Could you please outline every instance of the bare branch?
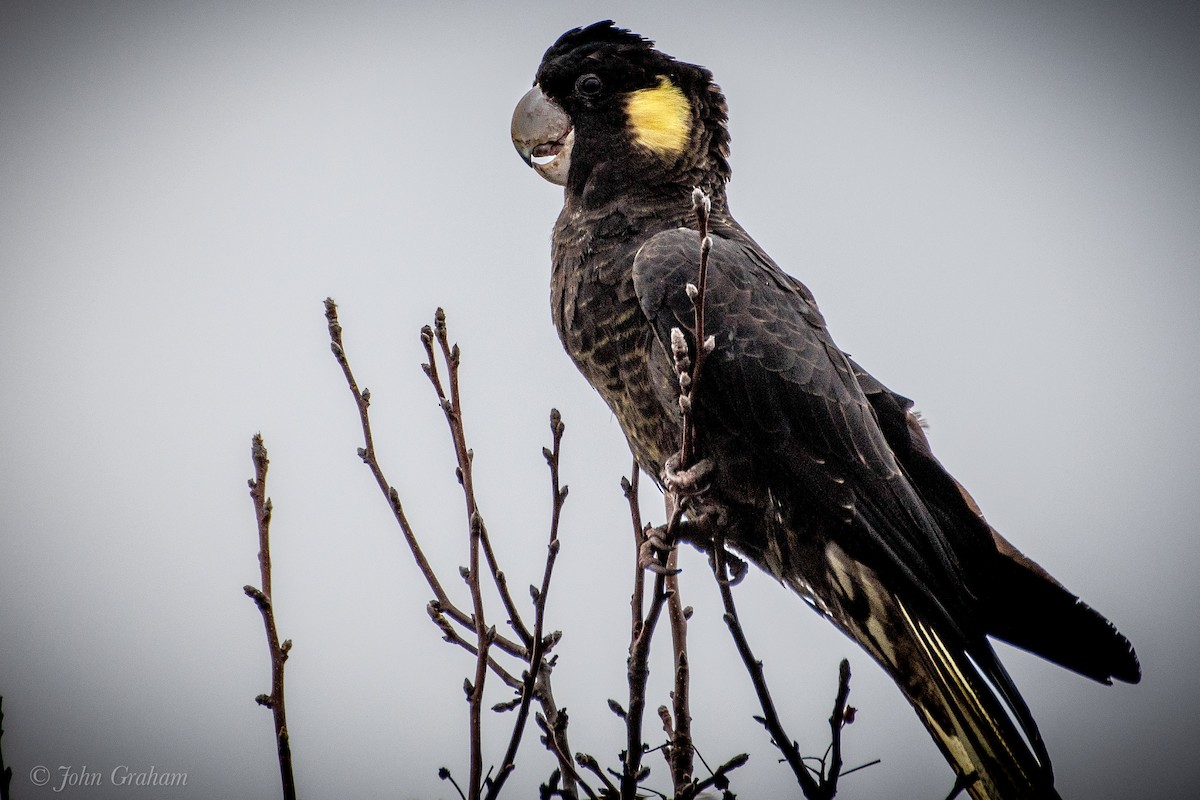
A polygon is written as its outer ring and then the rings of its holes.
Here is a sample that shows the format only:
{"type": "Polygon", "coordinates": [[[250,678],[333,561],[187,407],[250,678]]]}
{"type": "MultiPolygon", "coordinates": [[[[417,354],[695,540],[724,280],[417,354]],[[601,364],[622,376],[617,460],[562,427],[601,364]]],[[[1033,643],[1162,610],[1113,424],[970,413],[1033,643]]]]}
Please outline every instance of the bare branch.
{"type": "Polygon", "coordinates": [[[358,408],[365,446],[359,449],[358,454],[371,471],[384,495],[388,498],[390,506],[421,572],[428,583],[441,607],[449,612],[453,606],[421,549],[404,511],[397,492],[388,483],[376,458],[369,414],[370,391],[359,389],[345,353],[342,335],[342,328],[338,320],[336,303],[328,297],[325,301],[326,317],[331,340],[331,349],[344,375],[358,408]]]}
{"type": "MultiPolygon", "coordinates": [[[[451,431],[457,462],[457,476],[463,488],[468,518],[479,513],[474,493],[473,472],[473,452],[467,446],[463,420],[458,371],[462,359],[458,345],[449,343],[445,311],[439,307],[435,313],[434,327],[425,326],[420,333],[428,361],[422,365],[434,388],[451,431]],[[434,350],[435,341],[445,363],[449,387],[449,396],[443,385],[434,350]]],[[[492,576],[513,629],[527,650],[531,645],[532,639],[509,592],[505,575],[499,568],[485,525],[480,542],[492,576]]]]}
{"type": "MultiPolygon", "coordinates": [[[[461,647],[472,655],[479,655],[476,645],[463,638],[453,626],[441,610],[436,601],[431,601],[427,606],[427,612],[433,621],[443,633],[443,640],[461,647]]],[[[523,682],[514,676],[495,660],[494,656],[488,655],[488,666],[501,681],[511,688],[519,690],[523,682]]]]}
{"type": "Polygon", "coordinates": [[[724,764],[720,765],[709,777],[695,782],[687,788],[687,792],[680,796],[679,800],[688,800],[699,797],[701,793],[710,788],[718,789],[725,793],[724,797],[733,798],[733,794],[729,790],[729,781],[728,774],[734,770],[746,764],[749,759],[749,755],[744,753],[732,758],[724,764]]]}
{"type": "MultiPolygon", "coordinates": [[[[469,566],[465,574],[472,601],[472,620],[476,636],[476,668],[473,681],[465,682],[469,707],[469,748],[470,774],[467,792],[471,800],[481,797],[483,778],[482,732],[483,697],[488,669],[488,650],[495,637],[495,630],[487,625],[480,576],[480,554],[486,529],[475,498],[472,467],[473,453],[467,446],[459,387],[458,372],[461,359],[459,347],[449,343],[445,312],[439,307],[435,314],[435,323],[432,329],[427,326],[422,329],[421,337],[428,359],[425,370],[436,392],[449,427],[457,461],[457,476],[462,487],[469,530],[469,566]],[[435,338],[439,346],[451,389],[448,396],[442,384],[433,345],[435,338]]],[[[493,577],[499,571],[493,568],[493,577]]]]}
{"type": "Polygon", "coordinates": [[[466,796],[463,791],[450,772],[448,768],[442,766],[438,771],[438,777],[442,780],[449,781],[459,796],[463,800],[467,800],[466,796]]]}
{"type": "MultiPolygon", "coordinates": [[[[433,592],[439,608],[449,619],[467,629],[475,631],[474,619],[455,605],[443,588],[435,572],[424,554],[405,512],[397,490],[388,483],[375,453],[369,413],[370,393],[366,390],[360,390],[346,355],[336,305],[332,299],[326,299],[325,308],[331,342],[331,349],[342,370],[358,409],[365,445],[357,452],[369,469],[386,498],[419,570],[433,592]]],[[[523,660],[528,660],[528,649],[498,633],[493,643],[502,650],[523,660]]],[[[424,365],[431,369],[433,365],[424,365]]]]}
{"type": "MultiPolygon", "coordinates": [[[[630,508],[634,536],[635,552],[640,554],[645,544],[645,538],[638,494],[639,479],[641,471],[636,458],[634,458],[629,479],[622,477],[621,486],[630,508]]],[[[634,583],[631,599],[632,624],[631,631],[631,641],[635,640],[643,621],[643,613],[645,570],[639,559],[634,568],[634,583]]]]}
{"type": "Polygon", "coordinates": [[[335,303],[325,301],[332,349],[357,404],[366,446],[358,450],[385,495],[420,570],[435,595],[426,610],[445,638],[476,656],[476,668],[473,678],[464,681],[469,710],[471,777],[464,798],[496,797],[512,772],[532,700],[536,699],[544,713],[536,716],[546,735],[546,747],[556,756],[564,784],[557,796],[576,799],[581,788],[590,798],[596,796],[579,777],[566,740],[567,714],[556,706],[549,682],[554,660],[547,657],[562,634],[545,632],[546,601],[559,546],[558,533],[561,510],[568,488],[560,486],[558,468],[560,441],[564,428],[557,410],[551,412],[552,448],[543,449],[551,470],[552,510],[547,558],[540,588],[531,586],[535,617],[532,631],[524,624],[496,558],[474,494],[473,453],[466,443],[458,374],[461,357],[459,346],[450,344],[444,311],[438,308],[434,325],[422,328],[421,339],[428,359],[422,366],[433,387],[448,424],[455,452],[457,478],[462,486],[469,527],[469,565],[460,570],[472,597],[472,613],[467,614],[453,604],[424,554],[402,506],[398,492],[387,483],[374,450],[369,413],[370,393],[359,389],[346,355],[335,303]],[[489,671],[518,693],[514,700],[493,707],[500,711],[517,709],[517,716],[506,753],[496,774],[483,775],[482,744],[482,701],[486,676],[489,671]],[[486,623],[481,584],[481,561],[486,561],[518,641],[509,640],[486,623]],[[492,658],[492,646],[526,663],[519,679],[492,658]],[[463,636],[455,626],[475,633],[474,643],[463,636]]]}
{"type": "Polygon", "coordinates": [[[247,585],[243,591],[254,600],[263,617],[268,647],[270,652],[272,677],[270,694],[258,696],[257,701],[272,711],[283,794],[285,800],[295,800],[296,794],[284,697],[284,666],[292,645],[291,640],[279,641],[271,596],[271,565],[269,543],[269,528],[272,511],[272,502],[266,495],[266,478],[269,460],[261,434],[255,434],[252,441],[252,459],[255,469],[255,477],[248,482],[256,516],[260,547],[258,556],[262,589],[247,585]]]}
{"type": "Polygon", "coordinates": [[[627,673],[629,689],[629,701],[626,709],[627,737],[624,767],[621,776],[621,799],[628,800],[635,798],[643,770],[641,762],[644,751],[642,728],[646,698],[646,687],[649,676],[649,660],[650,646],[657,624],[667,600],[666,582],[668,575],[670,555],[674,548],[675,534],[683,514],[682,508],[677,508],[661,538],[645,537],[646,544],[653,542],[657,553],[657,561],[644,562],[645,548],[639,555],[639,562],[647,565],[655,572],[650,605],[631,642],[627,673]]]}
{"type": "Polygon", "coordinates": [[[816,759],[822,764],[816,778],[805,764],[795,741],[788,736],[782,725],[766,682],[762,662],[755,657],[741,626],[732,594],[723,536],[719,530],[714,537],[713,566],[725,611],[724,618],[752,682],[764,715],[756,718],[766,729],[791,769],[807,800],[830,800],[836,795],[838,777],[872,764],[867,764],[842,772],[841,731],[853,716],[847,704],[849,692],[850,672],[848,660],[844,660],[840,663],[838,688],[833,711],[829,721],[831,730],[830,761],[827,769],[824,758],[816,759]]]}
{"type": "Polygon", "coordinates": [[[701,378],[704,361],[712,346],[705,326],[705,296],[709,255],[713,244],[709,232],[709,215],[711,211],[711,200],[701,189],[695,188],[692,195],[693,210],[696,214],[699,237],[701,243],[697,283],[694,288],[687,287],[694,307],[694,333],[695,347],[689,380],[681,382],[687,402],[680,401],[684,409],[684,434],[680,456],[681,468],[690,466],[695,453],[697,431],[690,414],[691,399],[695,396],[701,378]]]}
{"type": "MultiPolygon", "coordinates": [[[[551,519],[546,561],[540,588],[533,592],[535,614],[533,635],[529,640],[532,652],[520,691],[517,717],[504,758],[486,796],[491,800],[497,796],[515,765],[515,758],[527,720],[531,702],[534,697],[539,675],[546,675],[545,694],[549,693],[548,676],[550,669],[544,658],[555,640],[544,636],[545,612],[552,574],[560,547],[558,534],[561,511],[568,492],[567,487],[560,486],[559,463],[561,441],[565,426],[557,409],[551,409],[550,416],[552,446],[543,450],[551,475],[551,519]]],[[[569,759],[560,758],[560,768],[566,783],[563,791],[572,791],[577,777],[569,759]]],[[[564,727],[561,737],[556,742],[567,752],[564,727]]]]}
{"type": "Polygon", "coordinates": [[[469,792],[472,799],[480,797],[483,775],[482,739],[482,715],[483,697],[488,667],[488,650],[495,635],[495,629],[486,625],[479,575],[479,557],[481,533],[483,526],[482,518],[476,513],[471,516],[470,533],[470,577],[469,584],[472,597],[477,636],[476,670],[474,682],[468,695],[469,709],[470,775],[469,792]]]}
{"type": "Polygon", "coordinates": [[[672,332],[672,353],[680,388],[679,404],[682,414],[681,447],[676,471],[665,480],[670,520],[660,534],[643,534],[636,499],[637,459],[631,480],[622,484],[629,500],[639,548],[638,570],[631,602],[633,621],[628,672],[627,743],[620,797],[633,800],[640,779],[643,748],[642,729],[650,643],[664,604],[671,620],[674,663],[673,715],[662,709],[664,727],[669,737],[666,752],[676,793],[692,782],[693,750],[689,696],[690,673],[686,649],[686,615],[679,596],[677,551],[675,547],[687,500],[674,476],[685,474],[695,458],[697,434],[692,413],[692,399],[700,377],[706,351],[710,348],[704,325],[704,293],[711,240],[708,234],[709,197],[697,188],[692,198],[701,240],[697,286],[687,286],[694,308],[695,355],[688,354],[685,338],[678,330],[672,332]],[[644,590],[643,568],[655,573],[649,610],[641,617],[644,590]]]}
{"type": "Polygon", "coordinates": [[[604,773],[596,759],[590,755],[580,754],[575,757],[580,766],[595,775],[605,788],[605,797],[617,797],[619,793],[617,788],[604,773]]]}
{"type": "MultiPolygon", "coordinates": [[[[711,560],[725,611],[724,618],[750,676],[763,711],[762,722],[792,770],[806,798],[810,800],[829,800],[834,797],[842,765],[841,731],[846,721],[850,674],[848,661],[842,661],[839,677],[839,687],[830,722],[832,737],[828,754],[831,760],[827,771],[824,758],[816,780],[807,768],[796,744],[784,731],[765,680],[762,663],[755,658],[739,621],[731,589],[744,576],[745,564],[726,550],[724,532],[719,514],[700,522],[710,533],[711,560]]],[[[696,394],[702,378],[705,361],[715,347],[715,338],[707,333],[705,321],[705,300],[708,260],[712,245],[709,229],[710,199],[700,188],[693,190],[692,200],[701,245],[697,283],[685,286],[693,307],[693,348],[689,349],[683,331],[672,329],[672,353],[680,389],[679,403],[683,420],[683,437],[677,464],[668,463],[664,482],[675,506],[688,506],[703,490],[703,479],[712,467],[704,461],[693,464],[699,451],[699,432],[693,415],[696,394]]],[[[683,716],[678,709],[675,717],[683,716]]]]}
{"type": "Polygon", "coordinates": [[[548,669],[539,672],[535,689],[535,694],[543,711],[535,715],[535,721],[544,734],[542,742],[559,762],[561,774],[567,782],[561,793],[564,797],[577,798],[579,788],[591,799],[597,798],[595,793],[575,768],[579,755],[572,761],[566,735],[569,720],[566,710],[558,708],[550,691],[549,678],[550,674],[548,669]]]}
{"type": "Polygon", "coordinates": [[[827,797],[831,798],[835,795],[843,764],[841,749],[841,732],[847,721],[847,707],[851,674],[848,660],[844,659],[840,662],[838,688],[833,709],[829,721],[831,733],[830,758],[828,769],[824,771],[824,779],[828,789],[827,797]]]}
{"type": "Polygon", "coordinates": [[[762,663],[755,658],[739,621],[728,579],[723,536],[718,532],[713,544],[714,554],[713,564],[725,612],[724,619],[734,640],[737,650],[750,676],[764,714],[760,720],[792,770],[806,798],[814,800],[819,796],[820,787],[810,774],[794,741],[789,738],[782,726],[765,680],[762,663]]]}
{"type": "MultiPolygon", "coordinates": [[[[674,687],[672,694],[673,730],[669,732],[668,762],[671,769],[676,793],[691,781],[694,766],[690,706],[690,669],[687,651],[687,621],[690,614],[690,608],[685,609],[680,598],[678,574],[669,574],[666,579],[667,605],[672,637],[674,668],[674,687]]],[[[667,564],[668,570],[678,570],[678,548],[672,548],[667,564]]]]}

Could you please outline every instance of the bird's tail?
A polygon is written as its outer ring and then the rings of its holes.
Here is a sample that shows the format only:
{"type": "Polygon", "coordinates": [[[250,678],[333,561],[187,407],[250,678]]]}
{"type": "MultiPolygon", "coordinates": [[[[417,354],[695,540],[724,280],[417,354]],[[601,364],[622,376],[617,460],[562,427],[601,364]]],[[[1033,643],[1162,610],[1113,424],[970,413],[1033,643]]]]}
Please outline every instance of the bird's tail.
{"type": "MultiPolygon", "coordinates": [[[[836,544],[828,543],[825,556],[831,566],[829,591],[820,591],[822,611],[869,652],[897,683],[957,775],[957,782],[976,800],[1048,800],[1060,797],[1054,789],[1051,764],[1031,714],[986,639],[966,646],[951,634],[942,633],[892,593],[871,569],[850,557],[836,544]]],[[[812,597],[812,587],[788,580],[797,591],[812,597]]]]}

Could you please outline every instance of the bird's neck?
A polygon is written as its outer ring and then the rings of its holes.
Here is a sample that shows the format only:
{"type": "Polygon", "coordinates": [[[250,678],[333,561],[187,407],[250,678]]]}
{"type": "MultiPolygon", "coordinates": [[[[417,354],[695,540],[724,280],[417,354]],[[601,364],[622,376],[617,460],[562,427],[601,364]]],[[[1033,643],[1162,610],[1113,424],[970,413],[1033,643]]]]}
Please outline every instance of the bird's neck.
{"type": "Polygon", "coordinates": [[[692,193],[698,186],[709,195],[714,212],[728,215],[725,180],[698,171],[666,180],[650,182],[633,181],[617,186],[603,180],[596,180],[579,189],[568,187],[564,195],[564,207],[559,221],[573,221],[575,225],[586,226],[594,232],[607,219],[618,217],[636,223],[638,232],[645,234],[682,226],[695,227],[695,215],[692,206],[692,193]]]}

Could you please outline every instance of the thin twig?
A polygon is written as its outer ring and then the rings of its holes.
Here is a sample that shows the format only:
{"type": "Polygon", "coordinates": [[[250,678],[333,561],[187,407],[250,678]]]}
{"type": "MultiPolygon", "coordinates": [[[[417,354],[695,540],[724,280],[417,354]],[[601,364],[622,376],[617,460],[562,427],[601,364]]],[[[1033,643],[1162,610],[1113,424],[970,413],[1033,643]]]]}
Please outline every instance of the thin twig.
{"type": "Polygon", "coordinates": [[[626,721],[627,737],[625,763],[622,771],[620,797],[624,800],[634,800],[640,782],[644,777],[641,761],[644,750],[642,731],[649,667],[650,646],[657,624],[667,600],[666,584],[669,554],[674,548],[674,538],[683,514],[683,508],[677,508],[665,530],[663,546],[658,553],[659,560],[651,592],[651,601],[645,617],[631,643],[627,674],[629,693],[626,721]]]}
{"type": "Polygon", "coordinates": [[[681,379],[681,387],[687,399],[681,406],[684,413],[684,432],[680,457],[681,467],[685,468],[690,465],[696,450],[698,433],[691,415],[691,398],[695,396],[702,374],[702,369],[708,353],[714,345],[706,331],[705,298],[709,255],[712,247],[712,240],[709,234],[709,216],[711,212],[711,199],[703,190],[695,188],[692,195],[693,210],[696,214],[698,232],[700,239],[700,251],[697,284],[687,286],[687,291],[692,300],[694,309],[694,337],[695,345],[690,374],[686,382],[681,379]]]}
{"type": "Polygon", "coordinates": [[[448,768],[443,767],[438,770],[439,778],[446,781],[449,781],[459,796],[463,800],[467,800],[466,796],[461,788],[450,772],[448,768]]]}
{"type": "MultiPolygon", "coordinates": [[[[667,560],[666,587],[669,619],[671,624],[674,673],[674,689],[672,693],[672,724],[668,729],[669,742],[668,760],[676,793],[691,782],[694,766],[694,748],[691,735],[690,694],[690,668],[687,651],[687,621],[691,609],[685,609],[679,592],[677,548],[672,547],[667,560]]],[[[693,413],[692,401],[699,385],[706,356],[713,346],[706,333],[705,300],[709,255],[713,244],[708,230],[711,201],[708,195],[698,188],[691,195],[701,244],[696,285],[687,285],[687,292],[693,303],[693,331],[695,344],[690,373],[682,370],[679,375],[681,394],[682,429],[680,459],[681,470],[690,467],[698,451],[698,434],[693,413]]],[[[672,496],[668,500],[671,508],[683,508],[683,498],[672,496]]],[[[672,523],[676,530],[681,519],[673,514],[672,523]]],[[[678,367],[686,369],[686,362],[677,362],[678,367]]]]}
{"type": "Polygon", "coordinates": [[[749,673],[764,715],[759,720],[764,726],[790,766],[806,798],[817,800],[821,795],[821,787],[810,774],[795,743],[786,733],[779,718],[765,680],[762,662],[756,659],[741,626],[729,584],[723,534],[719,530],[713,541],[714,555],[714,569],[725,612],[724,617],[744,665],[749,673]]]}
{"type": "Polygon", "coordinates": [[[640,469],[637,461],[634,457],[629,478],[622,477],[621,486],[630,508],[634,536],[635,552],[640,556],[635,561],[633,590],[631,596],[631,642],[636,638],[643,622],[643,614],[645,570],[640,558],[645,542],[644,528],[641,515],[638,493],[640,469]]]}
{"type": "MultiPolygon", "coordinates": [[[[471,631],[475,630],[474,620],[452,602],[422,550],[405,512],[397,490],[389,484],[378,461],[374,446],[369,412],[370,392],[366,389],[360,390],[346,355],[336,305],[332,299],[326,299],[325,305],[332,350],[355,400],[366,445],[358,450],[358,455],[370,470],[380,489],[386,498],[419,570],[433,593],[439,609],[448,619],[471,631]]],[[[523,660],[528,660],[528,649],[498,633],[493,644],[507,653],[523,660]]]]}
{"type": "MultiPolygon", "coordinates": [[[[690,733],[689,686],[690,675],[686,650],[686,615],[678,595],[676,543],[686,504],[669,483],[667,495],[670,517],[659,540],[634,533],[639,543],[638,570],[648,566],[655,574],[650,605],[643,618],[641,613],[644,579],[640,574],[636,577],[632,603],[633,627],[628,665],[629,701],[626,718],[627,744],[621,787],[621,799],[633,800],[642,776],[641,759],[643,752],[642,730],[650,644],[664,605],[668,605],[672,628],[674,664],[673,716],[663,712],[664,726],[670,739],[666,753],[676,791],[692,782],[693,746],[690,733]],[[655,557],[648,564],[644,554],[646,545],[654,543],[655,557]]],[[[681,331],[672,330],[672,351],[681,391],[679,403],[682,416],[679,470],[687,470],[697,451],[692,399],[700,376],[705,354],[714,345],[705,334],[703,302],[711,240],[708,234],[708,218],[712,202],[702,190],[696,189],[692,196],[701,242],[697,284],[686,286],[694,307],[695,355],[690,357],[681,331]]],[[[635,526],[640,530],[634,479],[623,485],[629,498],[635,526]]],[[[638,473],[635,459],[634,476],[638,473]]]]}
{"type": "MultiPolygon", "coordinates": [[[[473,488],[473,451],[467,447],[462,419],[458,372],[461,355],[458,345],[449,343],[445,311],[439,307],[435,313],[435,326],[431,329],[428,325],[421,330],[421,337],[428,360],[421,365],[434,387],[450,428],[456,454],[458,479],[462,485],[469,518],[478,511],[473,488]],[[443,385],[434,354],[433,344],[436,339],[447,369],[449,398],[443,385]]],[[[499,567],[485,527],[480,542],[492,576],[512,626],[525,647],[530,647],[532,638],[509,591],[505,574],[499,567]]]]}
{"type": "Polygon", "coordinates": [[[359,413],[365,446],[358,449],[358,455],[368,467],[389,504],[421,573],[432,590],[440,608],[450,617],[461,624],[473,628],[470,618],[454,606],[424,554],[418,542],[404,510],[397,491],[388,484],[376,456],[369,413],[370,393],[368,389],[360,390],[345,353],[341,327],[337,314],[337,306],[330,297],[325,302],[325,311],[331,342],[331,349],[342,371],[353,396],[359,413]]]}
{"type": "Polygon", "coordinates": [[[286,800],[295,800],[296,794],[284,697],[284,666],[292,646],[290,639],[280,643],[273,609],[269,539],[269,528],[272,511],[272,502],[266,495],[266,476],[269,463],[268,455],[261,434],[255,434],[252,441],[252,459],[255,469],[255,477],[248,482],[256,516],[260,547],[258,557],[260,568],[261,590],[247,584],[243,591],[254,600],[263,617],[268,645],[270,651],[272,680],[270,695],[259,695],[256,701],[272,710],[283,795],[286,800]]]}
{"type": "MultiPolygon", "coordinates": [[[[631,798],[636,794],[637,780],[643,748],[642,721],[644,714],[646,681],[649,673],[648,665],[649,645],[658,617],[653,601],[650,614],[644,614],[646,568],[642,560],[647,538],[640,511],[638,492],[640,469],[635,457],[629,479],[622,478],[621,485],[629,505],[634,534],[635,550],[634,583],[630,602],[632,615],[627,675],[629,692],[627,706],[620,712],[626,724],[626,748],[621,783],[620,798],[631,798]]],[[[665,583],[662,575],[657,575],[653,597],[657,600],[665,583]]],[[[661,611],[661,602],[656,605],[661,611]]]]}
{"type": "Polygon", "coordinates": [[[618,796],[619,792],[617,788],[605,774],[595,758],[589,755],[580,754],[575,757],[579,765],[596,776],[605,788],[604,798],[614,797],[618,796]]]}
{"type": "Polygon", "coordinates": [[[486,625],[480,582],[478,578],[480,539],[482,520],[477,513],[471,517],[470,534],[470,569],[469,582],[473,603],[477,634],[477,648],[475,677],[473,682],[464,682],[469,705],[469,740],[470,768],[469,797],[474,800],[481,796],[483,776],[482,733],[482,707],[485,682],[488,670],[488,650],[495,635],[495,629],[486,625]]]}
{"type": "Polygon", "coordinates": [[[551,413],[555,449],[547,451],[547,461],[551,460],[553,501],[549,550],[541,588],[534,590],[535,629],[531,632],[523,622],[494,554],[487,530],[475,500],[472,467],[473,455],[464,433],[458,378],[461,350],[449,342],[444,311],[437,309],[434,326],[422,328],[421,338],[429,361],[421,365],[433,386],[449,425],[470,528],[470,565],[462,571],[472,595],[473,613],[467,614],[455,605],[450,599],[421,548],[395,488],[389,486],[375,454],[369,413],[370,393],[365,389],[360,391],[346,355],[335,303],[327,299],[325,304],[332,350],[355,400],[366,445],[358,450],[387,499],[416,563],[435,596],[426,609],[446,640],[465,649],[476,657],[475,678],[463,682],[470,705],[471,779],[468,791],[472,800],[484,795],[494,799],[512,771],[531,699],[536,699],[543,712],[536,717],[547,733],[546,744],[559,763],[565,786],[557,793],[564,798],[577,798],[580,788],[592,799],[596,794],[581,780],[572,760],[566,734],[567,715],[555,703],[549,681],[554,660],[547,657],[561,634],[544,632],[545,604],[557,551],[559,519],[568,489],[559,486],[557,464],[562,425],[556,411],[551,413]],[[496,773],[484,776],[481,743],[483,687],[488,670],[519,693],[515,701],[496,705],[496,710],[518,709],[518,718],[505,757],[496,773]],[[485,623],[481,589],[481,553],[490,571],[518,641],[507,638],[485,623]],[[526,667],[519,679],[506,670],[490,653],[492,646],[523,661],[526,667]],[[474,644],[459,634],[455,625],[475,633],[474,644]],[[445,366],[445,383],[436,355],[445,366]]]}
{"type": "Polygon", "coordinates": [[[690,668],[687,650],[687,621],[692,609],[683,606],[679,591],[678,568],[678,548],[673,548],[668,559],[666,583],[668,617],[671,629],[674,670],[674,687],[671,694],[673,723],[672,729],[668,734],[670,742],[668,761],[677,795],[681,788],[691,782],[694,766],[690,706],[690,668]]]}
{"type": "Polygon", "coordinates": [[[589,799],[595,800],[596,794],[575,768],[579,753],[572,762],[566,735],[568,724],[568,716],[565,709],[559,709],[555,703],[549,684],[549,667],[539,672],[535,693],[543,712],[535,714],[535,721],[544,734],[543,743],[559,762],[562,775],[567,782],[562,791],[563,795],[572,798],[578,798],[578,789],[582,789],[589,799]]]}
{"type": "Polygon", "coordinates": [[[721,765],[708,777],[695,782],[690,788],[687,797],[691,798],[698,797],[700,793],[710,788],[718,789],[726,793],[724,797],[732,798],[733,794],[729,790],[729,783],[728,774],[734,770],[746,764],[749,759],[749,755],[743,753],[733,758],[721,765]]]}
{"type": "MultiPolygon", "coordinates": [[[[725,611],[724,618],[751,678],[763,711],[762,721],[792,770],[806,798],[810,800],[829,800],[834,797],[842,764],[841,745],[841,729],[845,723],[850,674],[848,661],[841,663],[839,687],[830,724],[832,733],[829,770],[821,758],[822,769],[815,780],[809,772],[795,742],[788,737],[781,724],[764,677],[762,663],[755,658],[738,618],[730,586],[741,578],[730,570],[723,531],[719,524],[711,526],[712,563],[725,611]]],[[[708,261],[713,241],[709,233],[710,197],[699,188],[693,191],[692,200],[700,243],[699,272],[696,284],[687,284],[686,290],[694,309],[692,353],[688,351],[686,340],[681,331],[672,330],[672,351],[681,391],[679,403],[683,419],[683,433],[679,469],[688,469],[699,450],[699,433],[693,414],[694,402],[707,356],[715,349],[715,338],[707,333],[705,307],[708,261]]],[[[675,501],[685,503],[690,499],[686,496],[675,501]]]]}
{"type": "Polygon", "coordinates": [[[826,797],[831,798],[836,794],[838,780],[842,773],[841,733],[846,723],[851,673],[848,659],[840,661],[838,686],[833,709],[829,721],[831,733],[830,748],[830,761],[827,769],[823,770],[822,781],[826,790],[826,797]]]}
{"type": "MultiPolygon", "coordinates": [[[[531,659],[521,687],[516,721],[501,765],[490,785],[487,796],[491,800],[497,796],[515,765],[515,758],[527,720],[539,673],[547,650],[557,639],[557,632],[549,638],[543,638],[546,604],[552,574],[560,547],[558,532],[562,508],[568,493],[568,487],[560,486],[559,463],[561,441],[565,428],[557,409],[552,409],[550,415],[552,447],[542,449],[550,470],[552,502],[550,530],[547,556],[540,589],[531,588],[535,608],[534,630],[531,640],[531,659]]],[[[562,773],[570,788],[574,781],[574,770],[569,768],[562,773]]]]}
{"type": "MultiPolygon", "coordinates": [[[[450,622],[436,601],[431,601],[427,606],[427,612],[431,619],[443,633],[443,640],[449,643],[457,645],[472,655],[477,655],[478,651],[476,645],[462,637],[450,622]]],[[[493,656],[488,654],[488,665],[491,670],[501,681],[514,690],[518,690],[523,682],[506,670],[493,656]]]]}
{"type": "Polygon", "coordinates": [[[881,759],[877,758],[864,763],[848,769],[843,769],[840,774],[840,777],[844,777],[872,766],[882,763],[881,759]]]}
{"type": "MultiPolygon", "coordinates": [[[[457,474],[462,487],[469,529],[469,565],[466,576],[472,602],[472,617],[476,634],[476,666],[474,681],[464,682],[469,704],[469,739],[470,773],[468,788],[469,798],[475,800],[481,796],[483,779],[482,734],[482,718],[483,698],[488,667],[488,651],[496,631],[486,623],[480,574],[480,555],[483,541],[486,537],[486,528],[475,498],[473,479],[473,452],[467,447],[459,386],[459,369],[461,354],[458,345],[449,343],[445,312],[439,307],[435,314],[435,324],[432,331],[428,326],[422,329],[421,336],[428,358],[426,372],[434,386],[450,430],[457,461],[457,474]],[[433,348],[434,338],[439,345],[449,381],[449,398],[442,387],[433,348]]],[[[510,608],[510,614],[515,617],[514,609],[510,608]]]]}

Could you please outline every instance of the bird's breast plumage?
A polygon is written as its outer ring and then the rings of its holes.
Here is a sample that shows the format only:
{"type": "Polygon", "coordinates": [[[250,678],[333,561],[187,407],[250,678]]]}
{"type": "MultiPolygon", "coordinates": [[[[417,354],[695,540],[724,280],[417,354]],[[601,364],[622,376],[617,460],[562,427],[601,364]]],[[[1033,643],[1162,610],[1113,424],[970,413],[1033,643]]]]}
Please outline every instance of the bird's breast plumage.
{"type": "MultiPolygon", "coordinates": [[[[554,321],[565,349],[581,372],[610,407],[644,470],[657,477],[666,458],[678,449],[680,420],[673,400],[679,389],[673,386],[666,355],[644,316],[634,289],[632,274],[633,259],[640,244],[664,226],[663,220],[639,219],[636,212],[619,208],[581,210],[568,203],[560,216],[553,236],[551,301],[554,321]]],[[[668,221],[675,227],[680,221],[668,221]]]]}

